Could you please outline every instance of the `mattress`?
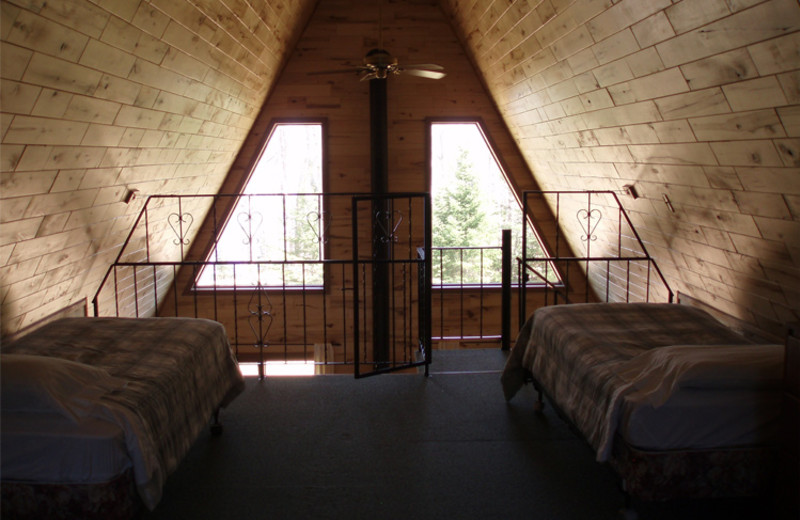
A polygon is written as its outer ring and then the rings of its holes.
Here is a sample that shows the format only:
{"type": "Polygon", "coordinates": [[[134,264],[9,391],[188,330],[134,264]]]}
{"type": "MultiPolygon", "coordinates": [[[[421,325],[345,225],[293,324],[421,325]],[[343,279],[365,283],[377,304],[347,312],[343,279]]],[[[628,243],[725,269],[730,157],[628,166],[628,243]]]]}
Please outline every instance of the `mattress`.
{"type": "Polygon", "coordinates": [[[125,450],[125,433],[118,425],[101,419],[91,418],[75,423],[59,414],[41,413],[3,413],[0,419],[3,425],[0,447],[2,454],[2,481],[53,483],[97,484],[110,482],[132,468],[132,464],[125,450]]]}
{"type": "Polygon", "coordinates": [[[244,389],[244,382],[222,325],[210,320],[182,318],[68,318],[53,322],[12,343],[2,346],[3,419],[2,424],[3,456],[0,462],[3,481],[43,482],[65,484],[85,483],[87,479],[100,481],[119,472],[127,463],[132,469],[138,493],[146,507],[153,509],[160,499],[165,478],[175,469],[218,407],[226,405],[244,389]],[[7,458],[5,454],[25,450],[31,456],[7,458]],[[82,454],[72,452],[79,448],[89,450],[82,454]]]}
{"type": "Polygon", "coordinates": [[[511,399],[530,374],[595,448],[599,462],[608,460],[616,435],[637,448],[663,451],[742,446],[773,442],[780,415],[780,393],[782,374],[782,347],[778,345],[756,345],[723,325],[700,309],[674,304],[640,304],[604,303],[553,306],[537,310],[520,332],[502,375],[503,388],[507,399],[511,399]],[[723,371],[718,368],[735,359],[723,371]]]}
{"type": "Polygon", "coordinates": [[[698,450],[771,444],[778,436],[780,425],[781,401],[778,392],[772,391],[731,390],[723,393],[711,391],[679,392],[664,406],[657,407],[630,405],[625,408],[625,415],[618,426],[617,431],[621,438],[631,446],[641,450],[660,451],[691,448],[698,450]]]}

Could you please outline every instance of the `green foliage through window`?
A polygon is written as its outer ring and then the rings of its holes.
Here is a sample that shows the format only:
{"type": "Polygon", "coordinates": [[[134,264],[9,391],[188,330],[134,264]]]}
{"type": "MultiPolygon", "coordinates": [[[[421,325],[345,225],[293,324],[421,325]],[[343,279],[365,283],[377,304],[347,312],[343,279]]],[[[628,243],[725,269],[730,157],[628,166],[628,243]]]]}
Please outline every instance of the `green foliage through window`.
{"type": "MultiPolygon", "coordinates": [[[[431,123],[431,190],[433,202],[433,285],[470,284],[501,284],[501,238],[503,229],[512,229],[512,258],[521,255],[521,208],[478,123],[473,122],[431,123]]],[[[514,280],[516,283],[516,269],[512,267],[514,280]]]]}

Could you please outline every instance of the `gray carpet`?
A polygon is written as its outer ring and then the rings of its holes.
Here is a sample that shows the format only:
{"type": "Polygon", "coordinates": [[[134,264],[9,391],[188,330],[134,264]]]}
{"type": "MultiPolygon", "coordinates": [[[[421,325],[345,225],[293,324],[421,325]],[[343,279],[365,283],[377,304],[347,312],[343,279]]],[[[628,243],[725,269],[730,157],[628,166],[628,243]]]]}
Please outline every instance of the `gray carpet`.
{"type": "MultiPolygon", "coordinates": [[[[436,357],[428,379],[420,375],[386,375],[357,380],[347,376],[249,379],[245,393],[223,412],[224,434],[217,439],[204,432],[176,472],[167,481],[164,498],[155,511],[144,513],[144,519],[357,518],[396,519],[616,519],[624,501],[614,474],[607,466],[596,463],[591,449],[548,407],[542,416],[530,411],[535,392],[528,386],[509,403],[504,401],[499,380],[504,354],[495,350],[482,352],[448,351],[436,357]]],[[[768,518],[760,504],[749,501],[703,501],[637,505],[641,518],[667,519],[706,518],[768,518]]]]}

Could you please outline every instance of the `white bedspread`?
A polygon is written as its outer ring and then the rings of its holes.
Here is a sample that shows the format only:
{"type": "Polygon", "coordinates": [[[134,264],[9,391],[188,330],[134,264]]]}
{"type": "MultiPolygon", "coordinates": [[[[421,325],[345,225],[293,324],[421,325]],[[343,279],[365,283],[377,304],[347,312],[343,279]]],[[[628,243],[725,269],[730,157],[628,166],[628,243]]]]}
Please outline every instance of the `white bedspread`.
{"type": "MultiPolygon", "coordinates": [[[[154,508],[161,496],[161,490],[166,476],[158,461],[158,451],[153,443],[154,439],[146,434],[143,418],[135,411],[107,398],[116,393],[125,391],[128,382],[112,376],[102,368],[63,359],[32,355],[2,354],[0,364],[2,375],[2,407],[5,426],[13,429],[19,425],[14,420],[21,419],[29,424],[35,424],[38,416],[40,424],[54,426],[53,416],[61,417],[70,424],[80,427],[97,421],[118,427],[124,434],[125,449],[133,468],[140,494],[145,504],[150,508],[154,508]]],[[[9,452],[16,452],[19,448],[10,441],[24,442],[25,436],[21,435],[9,438],[4,431],[3,446],[9,452]]],[[[3,460],[3,478],[19,478],[15,473],[16,469],[3,460]]],[[[37,458],[52,456],[41,451],[37,458]]],[[[65,470],[57,467],[59,479],[65,470]]],[[[51,475],[48,482],[56,477],[51,475]]]]}
{"type": "Polygon", "coordinates": [[[598,460],[605,460],[609,457],[615,435],[625,412],[643,408],[658,409],[677,397],[681,393],[690,393],[697,390],[711,390],[721,393],[732,391],[734,396],[741,391],[781,390],[783,382],[783,365],[784,349],[782,345],[673,345],[645,351],[618,367],[617,373],[623,383],[614,391],[608,407],[598,450],[598,460]]]}
{"type": "Polygon", "coordinates": [[[780,415],[780,383],[783,347],[779,345],[757,345],[723,325],[707,313],[684,305],[643,303],[599,303],[560,305],[538,309],[521,330],[506,364],[501,380],[506,399],[511,399],[530,375],[596,451],[598,461],[608,460],[612,443],[616,434],[631,446],[652,451],[709,449],[771,443],[780,415]]]}
{"type": "MultiPolygon", "coordinates": [[[[181,318],[70,318],[53,322],[10,344],[3,345],[3,393],[2,406],[4,418],[17,417],[22,413],[59,414],[76,424],[89,419],[116,425],[124,433],[125,455],[130,458],[136,485],[145,507],[153,509],[160,499],[165,479],[178,465],[217,408],[226,405],[243,390],[244,384],[223,326],[210,320],[181,318]]],[[[13,480],[14,476],[3,466],[3,480],[13,480]]],[[[15,448],[3,439],[3,450],[15,448]]],[[[48,482],[68,483],[51,477],[48,482]]],[[[19,427],[15,439],[22,439],[19,427]]],[[[3,428],[12,426],[4,421],[3,428]]]]}

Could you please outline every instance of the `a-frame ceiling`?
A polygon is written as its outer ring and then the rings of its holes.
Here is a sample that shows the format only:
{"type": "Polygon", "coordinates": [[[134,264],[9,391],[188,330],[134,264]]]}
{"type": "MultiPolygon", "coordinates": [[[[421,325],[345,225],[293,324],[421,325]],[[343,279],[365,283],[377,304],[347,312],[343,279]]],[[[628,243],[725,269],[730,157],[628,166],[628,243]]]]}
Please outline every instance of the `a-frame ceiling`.
{"type": "MultiPolygon", "coordinates": [[[[513,170],[531,172],[541,187],[551,189],[613,189],[634,183],[641,198],[622,200],[674,288],[775,332],[800,314],[800,11],[797,0],[481,0],[469,1],[383,0],[387,37],[399,57],[451,66],[453,74],[436,86],[396,82],[392,86],[400,96],[390,141],[395,167],[394,187],[403,188],[424,165],[405,157],[420,157],[417,121],[436,114],[426,98],[447,99],[469,116],[496,113],[525,162],[513,170]],[[458,72],[462,57],[474,65],[474,72],[458,72]],[[479,100],[487,92],[491,107],[479,100]]],[[[337,79],[308,79],[305,69],[355,62],[375,42],[375,1],[137,0],[2,0],[0,16],[1,57],[0,266],[3,336],[70,305],[91,298],[147,194],[216,192],[252,149],[247,140],[260,118],[287,117],[329,110],[345,98],[366,99],[366,93],[337,79]],[[142,195],[128,205],[122,201],[133,187],[142,195]],[[272,104],[268,114],[260,112],[265,99],[272,104]]],[[[331,172],[343,179],[369,167],[358,150],[363,115],[330,122],[346,129],[330,145],[355,150],[331,172]]]]}

